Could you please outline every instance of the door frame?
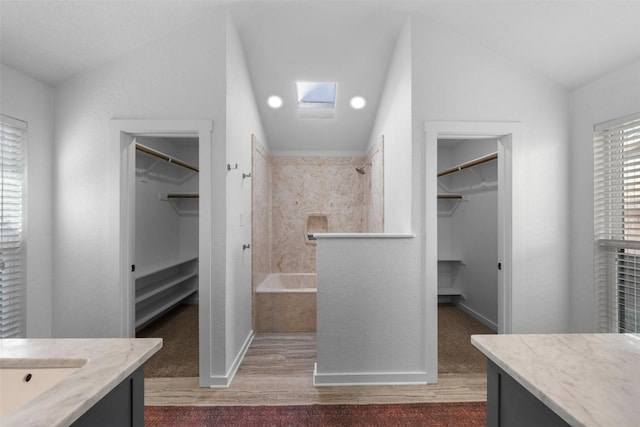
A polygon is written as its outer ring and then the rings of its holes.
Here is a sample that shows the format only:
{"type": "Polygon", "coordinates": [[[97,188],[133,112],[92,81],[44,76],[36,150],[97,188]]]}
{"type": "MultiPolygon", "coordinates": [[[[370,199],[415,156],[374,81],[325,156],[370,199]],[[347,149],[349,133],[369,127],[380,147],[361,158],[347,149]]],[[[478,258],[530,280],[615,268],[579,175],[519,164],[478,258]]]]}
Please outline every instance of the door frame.
{"type": "MultiPolygon", "coordinates": [[[[108,260],[110,267],[110,283],[117,283],[119,294],[118,318],[120,319],[120,337],[132,339],[135,335],[135,275],[130,267],[135,264],[135,147],[133,143],[135,136],[177,136],[181,135],[196,136],[199,141],[199,186],[200,190],[199,207],[199,283],[198,287],[200,295],[199,304],[201,310],[208,310],[208,305],[204,304],[211,292],[211,270],[212,234],[211,224],[212,210],[211,191],[205,191],[211,188],[212,144],[213,120],[128,120],[112,119],[110,125],[110,136],[109,159],[110,164],[109,189],[110,201],[109,208],[109,231],[108,260]]],[[[203,342],[202,337],[210,336],[207,325],[200,324],[200,353],[209,347],[209,342],[203,342]]]]}
{"type": "Polygon", "coordinates": [[[498,142],[498,258],[503,267],[498,274],[498,333],[503,334],[512,333],[512,318],[513,272],[516,261],[513,255],[512,193],[513,183],[513,146],[519,144],[521,123],[517,122],[429,121],[425,121],[425,148],[424,153],[425,175],[425,208],[424,219],[425,241],[425,275],[427,318],[427,370],[430,382],[437,382],[438,359],[437,350],[437,251],[437,142],[439,138],[459,139],[496,138],[498,142]]]}

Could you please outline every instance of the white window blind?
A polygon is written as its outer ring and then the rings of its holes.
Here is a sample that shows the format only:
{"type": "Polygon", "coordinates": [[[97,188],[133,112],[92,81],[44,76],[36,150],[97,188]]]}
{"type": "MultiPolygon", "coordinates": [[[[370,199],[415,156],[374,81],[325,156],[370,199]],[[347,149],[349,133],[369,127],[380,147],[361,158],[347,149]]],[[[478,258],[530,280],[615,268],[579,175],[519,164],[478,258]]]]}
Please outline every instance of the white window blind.
{"type": "Polygon", "coordinates": [[[594,130],[594,223],[595,245],[595,291],[598,328],[600,332],[640,332],[640,113],[596,126],[594,130]]]}
{"type": "Polygon", "coordinates": [[[20,337],[24,335],[25,324],[24,317],[24,296],[25,284],[23,242],[24,225],[23,216],[26,124],[20,121],[1,116],[0,121],[0,338],[20,337]]]}

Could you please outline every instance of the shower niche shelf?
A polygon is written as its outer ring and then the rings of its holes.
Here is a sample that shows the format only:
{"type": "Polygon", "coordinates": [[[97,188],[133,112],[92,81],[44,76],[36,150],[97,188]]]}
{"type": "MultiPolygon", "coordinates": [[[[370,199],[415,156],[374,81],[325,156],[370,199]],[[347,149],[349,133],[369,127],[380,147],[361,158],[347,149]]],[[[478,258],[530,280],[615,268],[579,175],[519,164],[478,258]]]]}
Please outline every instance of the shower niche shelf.
{"type": "Polygon", "coordinates": [[[306,229],[304,234],[306,244],[315,244],[317,243],[315,239],[310,239],[309,236],[315,233],[326,233],[329,231],[328,222],[328,215],[321,213],[308,214],[306,224],[306,229]]]}
{"type": "Polygon", "coordinates": [[[135,280],[135,326],[138,330],[198,290],[198,256],[181,259],[169,260],[142,268],[137,272],[135,280]]]}

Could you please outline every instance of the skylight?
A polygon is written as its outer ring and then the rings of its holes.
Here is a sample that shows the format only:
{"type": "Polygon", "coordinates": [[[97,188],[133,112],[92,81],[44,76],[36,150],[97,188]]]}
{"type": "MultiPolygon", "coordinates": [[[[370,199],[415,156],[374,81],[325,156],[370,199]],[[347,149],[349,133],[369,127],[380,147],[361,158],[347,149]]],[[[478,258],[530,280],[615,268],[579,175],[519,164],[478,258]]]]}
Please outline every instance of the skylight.
{"type": "Polygon", "coordinates": [[[300,118],[335,118],[336,89],[337,85],[335,82],[296,82],[296,86],[298,105],[298,114],[300,118]]]}
{"type": "Polygon", "coordinates": [[[327,104],[331,104],[335,105],[336,87],[336,82],[296,82],[297,94],[299,103],[327,104]]]}

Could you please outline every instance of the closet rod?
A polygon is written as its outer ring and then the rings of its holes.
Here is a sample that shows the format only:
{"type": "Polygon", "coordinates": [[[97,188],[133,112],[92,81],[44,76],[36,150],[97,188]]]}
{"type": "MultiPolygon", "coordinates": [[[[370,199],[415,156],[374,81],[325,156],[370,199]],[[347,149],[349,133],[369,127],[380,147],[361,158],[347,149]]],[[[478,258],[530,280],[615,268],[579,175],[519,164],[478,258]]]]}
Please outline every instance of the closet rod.
{"type": "Polygon", "coordinates": [[[462,195],[456,194],[438,194],[437,197],[439,199],[462,199],[463,197],[462,195]]]}
{"type": "Polygon", "coordinates": [[[446,175],[463,170],[469,168],[494,160],[498,158],[497,152],[495,152],[483,157],[467,162],[446,170],[441,172],[436,176],[440,177],[446,175]]]}
{"type": "Polygon", "coordinates": [[[136,143],[136,150],[140,151],[147,154],[177,165],[182,167],[193,171],[199,174],[199,169],[193,166],[179,160],[171,157],[166,154],[151,148],[138,143],[136,143]]]}
{"type": "Polygon", "coordinates": [[[167,194],[167,198],[184,198],[184,199],[188,198],[195,199],[199,198],[199,195],[197,194],[167,194]]]}

